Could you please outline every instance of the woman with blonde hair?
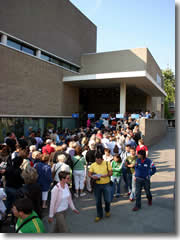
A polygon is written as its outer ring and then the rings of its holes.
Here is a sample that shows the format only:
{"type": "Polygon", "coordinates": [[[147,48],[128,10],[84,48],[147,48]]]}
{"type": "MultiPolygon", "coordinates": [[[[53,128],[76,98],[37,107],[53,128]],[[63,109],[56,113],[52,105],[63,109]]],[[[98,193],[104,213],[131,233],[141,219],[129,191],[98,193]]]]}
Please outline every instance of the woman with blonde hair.
{"type": "Polygon", "coordinates": [[[63,154],[61,154],[57,156],[57,163],[53,165],[52,169],[52,173],[54,180],[53,178],[54,182],[54,186],[55,185],[59,182],[59,172],[64,171],[69,172],[70,174],[70,169],[69,165],[65,164],[66,158],[67,157],[63,154]]]}
{"type": "Polygon", "coordinates": [[[34,151],[32,154],[32,161],[33,165],[39,162],[40,162],[41,158],[41,152],[37,151],[34,151]]]}
{"type": "Polygon", "coordinates": [[[43,153],[45,154],[42,154],[41,162],[37,163],[34,167],[36,168],[38,174],[38,178],[37,181],[40,185],[42,193],[42,208],[47,208],[47,204],[46,204],[48,196],[48,192],[50,188],[50,186],[53,180],[52,177],[51,168],[48,164],[49,160],[49,154],[43,153]]]}

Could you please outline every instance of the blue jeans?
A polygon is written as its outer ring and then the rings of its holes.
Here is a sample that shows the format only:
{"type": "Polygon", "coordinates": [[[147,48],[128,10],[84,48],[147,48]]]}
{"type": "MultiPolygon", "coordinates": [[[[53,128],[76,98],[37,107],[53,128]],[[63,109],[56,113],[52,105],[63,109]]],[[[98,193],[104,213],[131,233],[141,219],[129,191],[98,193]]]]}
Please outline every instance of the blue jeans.
{"type": "Polygon", "coordinates": [[[125,184],[126,189],[128,189],[128,185],[127,172],[127,168],[125,167],[122,168],[123,176],[123,177],[125,184]]]}
{"type": "Polygon", "coordinates": [[[102,196],[103,194],[105,205],[105,212],[109,212],[110,211],[111,195],[111,187],[109,183],[107,184],[95,184],[94,191],[96,202],[97,217],[98,217],[102,218],[103,216],[102,200],[102,196]]]}
{"type": "Polygon", "coordinates": [[[122,179],[122,176],[118,177],[113,177],[112,175],[111,179],[113,183],[112,187],[111,196],[111,201],[113,200],[113,196],[116,192],[116,196],[119,196],[120,194],[120,187],[122,179]]]}
{"type": "Polygon", "coordinates": [[[136,178],[136,204],[135,206],[139,208],[141,208],[141,194],[142,188],[144,188],[146,193],[146,196],[148,200],[152,200],[152,196],[150,190],[150,179],[144,179],[136,178]]]}
{"type": "Polygon", "coordinates": [[[135,199],[136,193],[136,181],[134,180],[135,176],[133,174],[132,176],[132,188],[130,196],[131,199],[135,199]]]}
{"type": "Polygon", "coordinates": [[[132,174],[131,173],[127,173],[127,178],[128,188],[128,192],[131,193],[132,191],[132,174]]]}

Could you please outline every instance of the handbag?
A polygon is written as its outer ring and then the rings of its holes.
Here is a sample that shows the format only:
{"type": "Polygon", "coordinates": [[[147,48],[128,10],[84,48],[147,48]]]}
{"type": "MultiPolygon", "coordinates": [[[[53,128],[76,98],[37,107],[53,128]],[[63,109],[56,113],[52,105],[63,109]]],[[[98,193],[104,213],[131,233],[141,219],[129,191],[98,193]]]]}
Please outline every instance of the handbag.
{"type": "Polygon", "coordinates": [[[53,170],[52,175],[53,180],[57,172],[61,167],[60,165],[56,170],[53,170]]]}

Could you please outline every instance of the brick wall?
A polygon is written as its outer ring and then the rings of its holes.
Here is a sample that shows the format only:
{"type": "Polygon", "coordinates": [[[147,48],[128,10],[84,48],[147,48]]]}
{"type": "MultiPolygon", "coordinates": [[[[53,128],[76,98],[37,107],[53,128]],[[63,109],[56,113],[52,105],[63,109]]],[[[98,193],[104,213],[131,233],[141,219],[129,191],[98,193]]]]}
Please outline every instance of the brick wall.
{"type": "Polygon", "coordinates": [[[79,100],[77,93],[77,90],[71,87],[65,87],[66,91],[64,93],[64,87],[62,82],[63,74],[64,70],[59,67],[36,58],[29,56],[25,54],[1,45],[0,46],[0,100],[1,104],[0,109],[0,115],[4,114],[27,115],[39,115],[58,116],[62,116],[66,114],[71,115],[74,111],[75,108],[77,108],[79,100]],[[64,109],[64,103],[66,106],[64,109]]]}

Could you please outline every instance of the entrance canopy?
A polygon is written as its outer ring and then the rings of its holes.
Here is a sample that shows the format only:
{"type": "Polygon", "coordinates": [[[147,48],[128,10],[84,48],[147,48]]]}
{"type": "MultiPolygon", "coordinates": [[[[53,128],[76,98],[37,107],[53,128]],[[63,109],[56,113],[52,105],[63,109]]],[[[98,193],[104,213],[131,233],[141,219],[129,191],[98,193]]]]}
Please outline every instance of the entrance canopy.
{"type": "Polygon", "coordinates": [[[127,72],[123,72],[107,73],[89,74],[81,75],[68,76],[64,76],[63,81],[63,82],[79,88],[99,88],[120,87],[120,83],[125,83],[127,87],[129,86],[133,87],[133,86],[141,90],[147,94],[147,95],[157,97],[162,97],[167,96],[165,92],[157,82],[149,75],[147,71],[131,71],[127,72]]]}

